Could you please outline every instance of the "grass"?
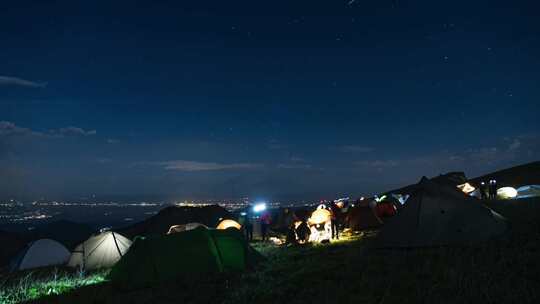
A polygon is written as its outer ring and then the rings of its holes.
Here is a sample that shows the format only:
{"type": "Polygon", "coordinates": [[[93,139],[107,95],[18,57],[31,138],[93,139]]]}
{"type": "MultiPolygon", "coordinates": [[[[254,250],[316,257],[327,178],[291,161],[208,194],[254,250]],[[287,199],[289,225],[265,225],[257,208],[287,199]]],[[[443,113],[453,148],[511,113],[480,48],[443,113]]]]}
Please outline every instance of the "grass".
{"type": "MultiPolygon", "coordinates": [[[[497,303],[537,303],[540,299],[540,207],[538,202],[495,202],[490,205],[512,222],[512,233],[507,239],[492,242],[476,247],[461,247],[406,250],[377,250],[369,248],[370,243],[376,235],[376,231],[346,236],[343,240],[329,244],[307,245],[291,247],[277,247],[267,243],[253,243],[256,249],[267,257],[267,261],[259,265],[256,269],[240,274],[219,274],[179,279],[149,288],[136,290],[119,290],[106,281],[73,283],[64,290],[59,287],[48,295],[50,286],[60,286],[65,283],[52,284],[45,281],[38,287],[29,287],[39,289],[33,297],[31,292],[19,292],[28,295],[18,298],[24,300],[33,300],[37,303],[266,303],[497,303]]],[[[7,304],[18,301],[14,298],[7,304]]],[[[63,282],[60,277],[55,282],[63,282]]],[[[10,294],[3,291],[2,295],[10,294]]]]}
{"type": "Polygon", "coordinates": [[[44,269],[19,274],[15,277],[4,277],[0,283],[0,304],[8,304],[17,303],[35,300],[46,296],[50,296],[64,294],[81,287],[96,284],[103,282],[108,271],[102,271],[84,275],[80,273],[75,273],[60,269],[54,268],[44,269]]]}

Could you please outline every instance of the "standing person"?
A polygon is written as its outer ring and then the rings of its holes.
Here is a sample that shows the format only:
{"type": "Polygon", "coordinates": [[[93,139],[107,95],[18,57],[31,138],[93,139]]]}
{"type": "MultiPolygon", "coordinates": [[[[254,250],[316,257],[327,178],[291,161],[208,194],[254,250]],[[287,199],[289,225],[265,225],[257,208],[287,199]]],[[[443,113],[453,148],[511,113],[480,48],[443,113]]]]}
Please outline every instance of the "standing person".
{"type": "Polygon", "coordinates": [[[493,179],[491,184],[492,200],[495,200],[497,197],[497,181],[494,179],[493,179]]]}
{"type": "Polygon", "coordinates": [[[481,200],[486,200],[487,196],[486,185],[484,181],[482,181],[480,185],[480,190],[481,200]]]}
{"type": "Polygon", "coordinates": [[[339,220],[340,210],[336,203],[335,202],[331,202],[330,206],[331,220],[331,229],[332,239],[339,239],[339,220]]]}
{"type": "Polygon", "coordinates": [[[254,241],[253,240],[253,223],[251,211],[251,208],[248,206],[245,217],[244,224],[245,232],[247,241],[250,242],[254,241]]]}
{"type": "Polygon", "coordinates": [[[493,180],[489,180],[488,191],[488,197],[491,201],[493,197],[493,180]]]}
{"type": "Polygon", "coordinates": [[[271,217],[269,212],[265,212],[261,217],[261,227],[262,241],[265,241],[267,238],[268,227],[270,226],[271,222],[271,217]]]}

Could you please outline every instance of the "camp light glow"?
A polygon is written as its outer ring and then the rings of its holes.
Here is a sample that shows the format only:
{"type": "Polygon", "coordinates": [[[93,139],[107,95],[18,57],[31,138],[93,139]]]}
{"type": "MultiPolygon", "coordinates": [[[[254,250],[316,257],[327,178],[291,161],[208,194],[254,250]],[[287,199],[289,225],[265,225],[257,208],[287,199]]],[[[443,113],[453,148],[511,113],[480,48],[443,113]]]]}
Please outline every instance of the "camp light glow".
{"type": "Polygon", "coordinates": [[[258,203],[260,204],[256,204],[253,208],[253,211],[256,212],[260,212],[266,210],[266,204],[264,203],[258,203]]]}

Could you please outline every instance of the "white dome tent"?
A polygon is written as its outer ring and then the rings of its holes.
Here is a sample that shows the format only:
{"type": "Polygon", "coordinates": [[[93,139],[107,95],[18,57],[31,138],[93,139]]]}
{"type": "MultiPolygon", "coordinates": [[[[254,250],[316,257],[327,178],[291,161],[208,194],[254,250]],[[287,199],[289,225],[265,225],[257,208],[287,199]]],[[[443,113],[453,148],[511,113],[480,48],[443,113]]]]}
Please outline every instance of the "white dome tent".
{"type": "Polygon", "coordinates": [[[129,239],[115,232],[108,231],[91,237],[83,243],[77,246],[69,259],[68,266],[73,267],[78,267],[85,271],[90,270],[112,267],[128,250],[132,243],[129,239]]]}
{"type": "Polygon", "coordinates": [[[16,271],[41,267],[66,264],[70,256],[70,252],[62,244],[50,239],[41,239],[30,243],[12,260],[10,267],[11,271],[16,271]]]}
{"type": "Polygon", "coordinates": [[[516,189],[512,187],[502,187],[497,190],[497,198],[500,199],[513,199],[517,197],[518,193],[516,189]]]}

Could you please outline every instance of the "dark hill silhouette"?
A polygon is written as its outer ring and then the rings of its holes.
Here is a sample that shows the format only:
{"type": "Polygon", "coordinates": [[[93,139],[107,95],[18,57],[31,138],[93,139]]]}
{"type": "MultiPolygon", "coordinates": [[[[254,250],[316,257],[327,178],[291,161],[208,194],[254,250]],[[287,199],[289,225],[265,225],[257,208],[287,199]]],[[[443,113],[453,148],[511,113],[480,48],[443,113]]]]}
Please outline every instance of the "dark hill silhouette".
{"type": "Polygon", "coordinates": [[[66,220],[60,220],[38,226],[35,230],[33,230],[31,235],[32,239],[36,239],[47,238],[55,240],[61,243],[69,249],[74,249],[79,244],[91,236],[96,231],[87,225],[66,220]]]}
{"type": "Polygon", "coordinates": [[[196,207],[186,207],[172,206],[164,208],[157,214],[143,221],[127,227],[119,229],[117,229],[118,232],[131,239],[138,235],[142,236],[149,235],[166,234],[172,225],[183,224],[194,222],[205,224],[209,227],[216,227],[220,219],[232,219],[232,215],[225,209],[217,205],[210,205],[212,206],[196,207]]]}
{"type": "MultiPolygon", "coordinates": [[[[450,186],[454,187],[460,184],[467,182],[467,179],[464,172],[451,172],[440,175],[429,179],[434,182],[442,186],[450,186]]],[[[386,192],[385,194],[396,193],[405,195],[406,194],[412,195],[418,188],[418,184],[412,184],[401,188],[386,192]]]]}
{"type": "Polygon", "coordinates": [[[0,274],[3,268],[8,265],[10,261],[19,251],[23,249],[30,240],[30,239],[20,234],[11,232],[0,231],[0,244],[2,244],[0,248],[0,274]]]}
{"type": "Polygon", "coordinates": [[[497,187],[503,187],[508,186],[516,188],[526,185],[540,184],[540,161],[533,162],[517,166],[501,170],[491,173],[469,180],[469,183],[476,187],[478,187],[482,180],[488,182],[491,178],[497,180],[497,187]]]}
{"type": "MultiPolygon", "coordinates": [[[[496,179],[498,187],[510,186],[516,188],[526,185],[540,184],[540,161],[533,162],[501,170],[468,180],[463,172],[452,172],[432,178],[430,180],[440,185],[456,186],[463,183],[468,182],[475,187],[478,187],[482,181],[488,182],[491,179],[496,179]]],[[[385,194],[393,193],[406,194],[413,194],[417,188],[417,184],[413,184],[401,188],[386,192],[385,194]]]]}

